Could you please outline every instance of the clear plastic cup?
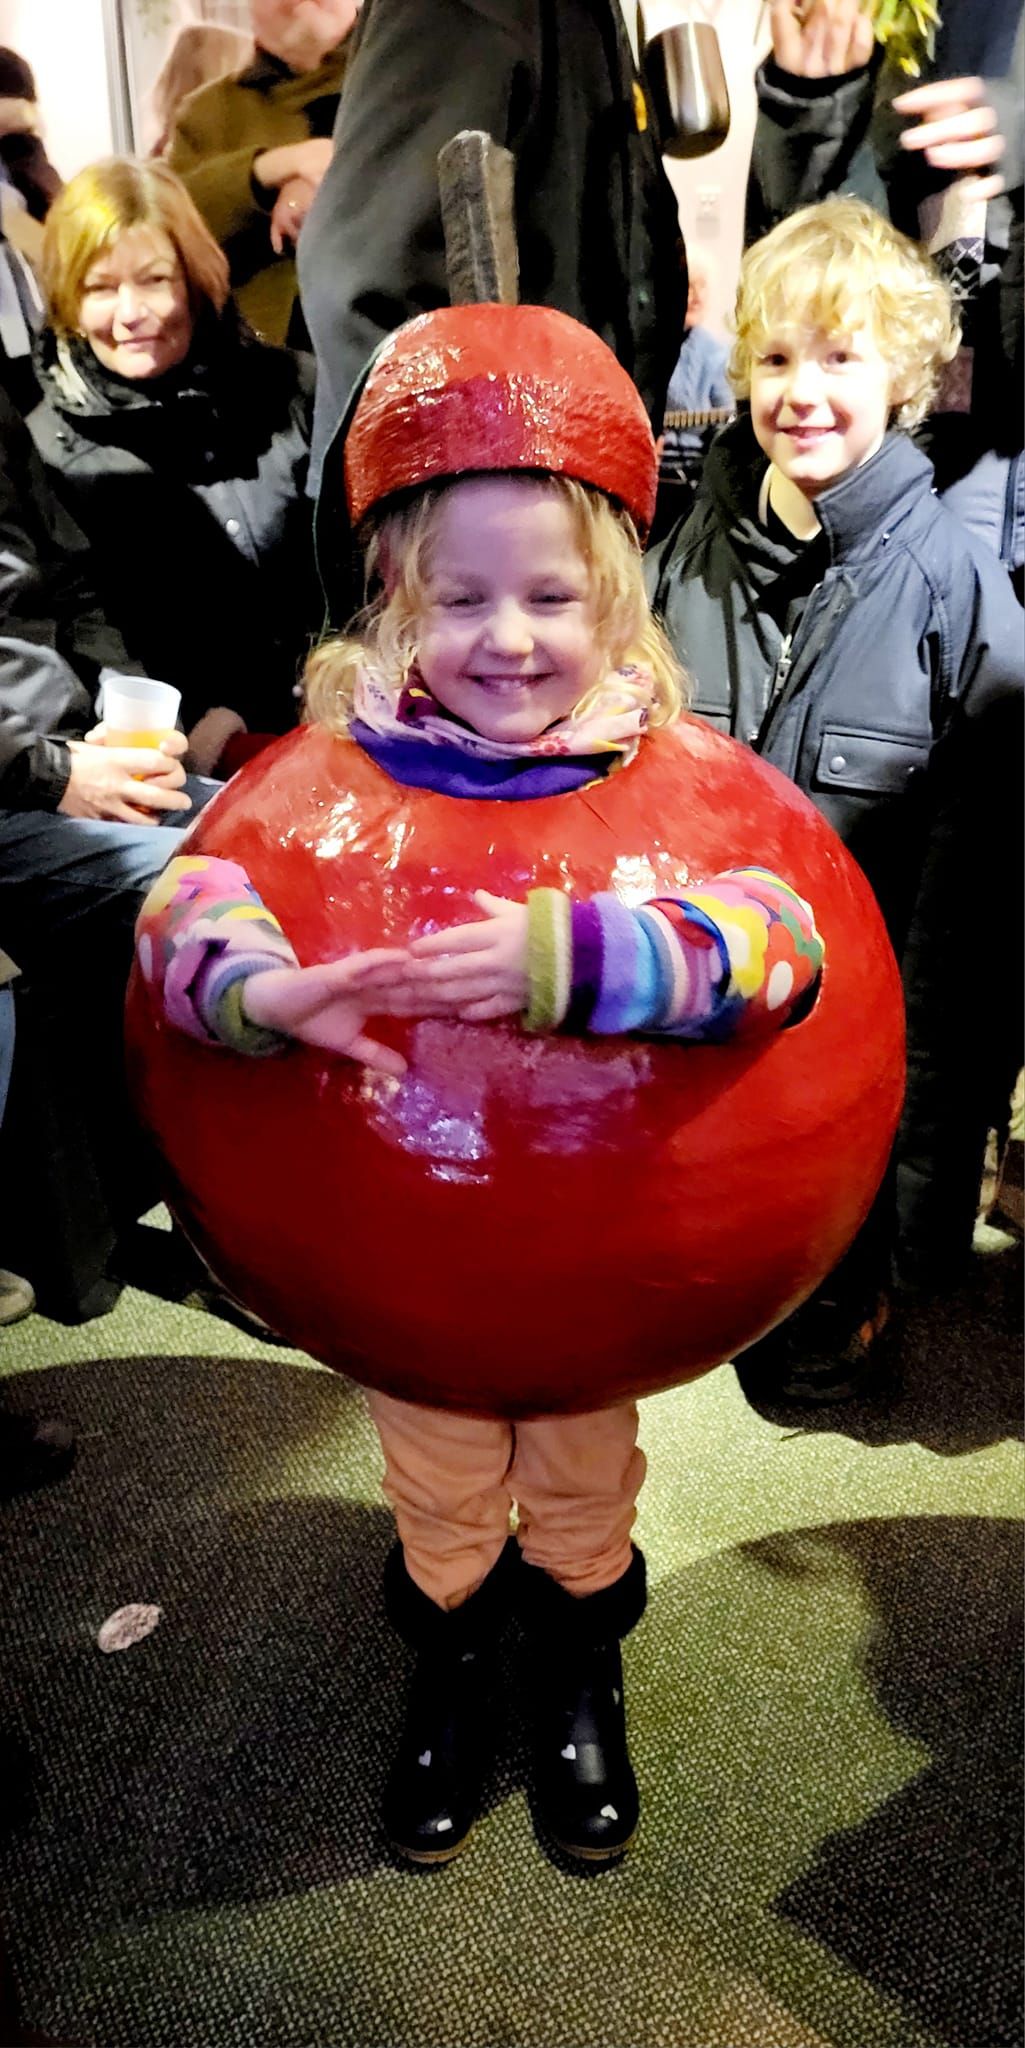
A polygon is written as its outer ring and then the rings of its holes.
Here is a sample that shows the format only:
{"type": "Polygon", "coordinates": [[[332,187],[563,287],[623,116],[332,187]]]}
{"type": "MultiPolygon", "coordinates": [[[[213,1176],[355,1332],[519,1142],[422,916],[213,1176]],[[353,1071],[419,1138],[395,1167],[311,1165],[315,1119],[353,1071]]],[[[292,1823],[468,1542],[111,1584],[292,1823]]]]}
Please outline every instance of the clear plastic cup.
{"type": "Polygon", "coordinates": [[[101,679],[100,713],[105,729],[106,745],[156,749],[175,730],[181,698],[179,690],[165,683],[141,677],[119,675],[105,671],[101,679]]]}

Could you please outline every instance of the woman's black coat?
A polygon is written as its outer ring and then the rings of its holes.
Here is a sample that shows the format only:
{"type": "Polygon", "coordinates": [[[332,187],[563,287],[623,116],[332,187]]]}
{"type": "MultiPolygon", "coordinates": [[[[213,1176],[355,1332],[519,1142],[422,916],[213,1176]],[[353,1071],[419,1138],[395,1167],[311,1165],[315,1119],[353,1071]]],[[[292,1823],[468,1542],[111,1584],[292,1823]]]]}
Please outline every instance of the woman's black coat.
{"type": "Polygon", "coordinates": [[[28,422],[54,490],[92,545],[91,577],[103,611],[143,670],[180,688],[185,729],[212,705],[233,708],[253,731],[285,731],[295,720],[294,686],[321,615],[311,556],[309,503],[305,496],[313,370],[307,359],[255,342],[230,313],[200,323],[190,358],[180,371],[136,383],[107,373],[82,339],[60,345],[50,331],[42,336],[38,367],[44,395],[28,422]]]}

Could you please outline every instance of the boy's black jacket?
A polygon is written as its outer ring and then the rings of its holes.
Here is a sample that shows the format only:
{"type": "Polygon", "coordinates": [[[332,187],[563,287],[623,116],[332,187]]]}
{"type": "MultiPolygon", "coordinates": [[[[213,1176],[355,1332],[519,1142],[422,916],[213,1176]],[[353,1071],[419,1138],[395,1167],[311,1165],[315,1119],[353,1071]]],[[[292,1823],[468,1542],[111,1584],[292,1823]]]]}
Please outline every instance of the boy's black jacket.
{"type": "Polygon", "coordinates": [[[961,1113],[977,1126],[992,1107],[979,1090],[1004,1064],[996,1049],[1015,1029],[1017,976],[1008,942],[1020,872],[1018,826],[1023,619],[1004,568],[934,497],[932,465],[905,434],[892,431],[877,454],[816,501],[829,559],[781,664],[783,636],[770,603],[771,586],[791,559],[758,522],[758,493],[766,463],[746,415],[717,435],[708,458],[698,505],[646,559],[648,591],[695,683],[693,711],[751,745],[802,789],[836,829],[870,878],[902,966],[909,1021],[909,1096],[897,1160],[910,1166],[901,1201],[909,1229],[927,1215],[935,1245],[942,1240],[944,1160],[958,1186],[946,1212],[959,1208],[962,1237],[972,1148],[961,1113]]]}

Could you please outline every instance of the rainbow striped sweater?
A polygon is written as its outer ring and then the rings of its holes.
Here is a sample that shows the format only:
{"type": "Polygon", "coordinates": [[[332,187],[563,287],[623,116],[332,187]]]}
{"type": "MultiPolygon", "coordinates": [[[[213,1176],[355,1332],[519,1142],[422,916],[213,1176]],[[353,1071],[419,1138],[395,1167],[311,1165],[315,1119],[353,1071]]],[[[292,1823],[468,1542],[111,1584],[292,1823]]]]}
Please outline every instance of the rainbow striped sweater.
{"type": "MultiPolygon", "coordinates": [[[[581,902],[549,887],[528,894],[528,1003],[522,1019],[527,1030],[587,1033],[641,1032],[712,1043],[779,1028],[813,1002],[824,951],[810,907],[778,877],[755,866],[724,872],[699,888],[630,908],[609,892],[581,902]]],[[[286,935],[237,863],[205,855],[174,858],[151,889],[137,921],[137,951],[143,975],[157,990],[169,1021],[196,1039],[256,1055],[279,1052],[288,1041],[250,1021],[244,1009],[244,987],[249,975],[298,963],[286,935]]]]}

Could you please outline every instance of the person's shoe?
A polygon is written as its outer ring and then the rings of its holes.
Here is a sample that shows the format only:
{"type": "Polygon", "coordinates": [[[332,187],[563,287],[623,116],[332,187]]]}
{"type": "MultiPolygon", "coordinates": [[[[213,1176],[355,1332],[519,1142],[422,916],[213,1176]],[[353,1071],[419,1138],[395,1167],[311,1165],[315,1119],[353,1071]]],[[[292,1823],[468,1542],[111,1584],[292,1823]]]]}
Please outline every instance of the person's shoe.
{"type": "Polygon", "coordinates": [[[415,1864],[429,1866],[450,1862],[467,1844],[476,1821],[488,1751],[489,1690],[494,1642],[509,1610],[509,1583],[519,1557],[515,1544],[509,1544],[484,1582],[460,1606],[447,1610],[438,1607],[409,1577],[399,1545],[390,1553],[385,1575],[386,1609],[398,1633],[418,1651],[399,1748],[384,1793],[383,1816],[386,1834],[396,1854],[415,1864]]]}
{"type": "Polygon", "coordinates": [[[22,1319],[33,1311],[36,1301],[34,1290],[29,1282],[21,1276],[7,1269],[0,1268],[0,1327],[10,1325],[22,1319]]]}
{"type": "Polygon", "coordinates": [[[0,1498],[9,1499],[22,1492],[30,1491],[59,1480],[72,1468],[76,1453],[76,1443],[72,1430],[59,1419],[0,1411],[0,1498]]]}
{"type": "Polygon", "coordinates": [[[889,1296],[880,1291],[855,1320],[850,1303],[819,1295],[768,1336],[738,1355],[734,1366],[742,1387],[755,1398],[797,1405],[827,1405],[869,1397],[880,1392],[893,1368],[895,1328],[889,1296]]]}
{"type": "Polygon", "coordinates": [[[644,1558],[636,1548],[629,1569],[615,1585],[579,1599],[535,1567],[525,1567],[524,1616],[534,1649],[534,1802],[539,1829],[568,1857],[593,1865],[617,1862],[628,1849],[637,1830],[640,1806],[636,1779],[628,1752],[620,1640],[641,1616],[646,1598],[644,1558]]]}
{"type": "Polygon", "coordinates": [[[425,1866],[450,1862],[467,1845],[477,1817],[482,1775],[480,1725],[484,1710],[485,1680],[480,1650],[468,1647],[456,1656],[421,1652],[413,1675],[403,1731],[384,1794],[383,1817],[388,1840],[398,1856],[425,1866]]]}

